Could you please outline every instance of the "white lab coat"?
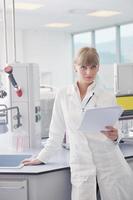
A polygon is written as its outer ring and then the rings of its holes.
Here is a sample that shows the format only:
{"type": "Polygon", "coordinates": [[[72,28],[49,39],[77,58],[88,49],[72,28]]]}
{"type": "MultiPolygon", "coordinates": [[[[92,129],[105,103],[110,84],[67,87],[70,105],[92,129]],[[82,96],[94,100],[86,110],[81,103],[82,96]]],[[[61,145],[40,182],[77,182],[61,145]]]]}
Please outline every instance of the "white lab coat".
{"type": "Polygon", "coordinates": [[[102,200],[133,200],[133,192],[132,188],[133,184],[133,175],[131,170],[124,158],[117,144],[115,144],[109,139],[101,133],[92,134],[92,133],[85,134],[80,132],[78,129],[81,121],[82,115],[82,108],[88,109],[94,107],[104,107],[114,105],[116,104],[114,95],[108,92],[101,87],[94,83],[88,87],[87,93],[85,97],[81,102],[79,92],[75,85],[69,86],[60,90],[55,100],[51,124],[50,127],[50,137],[44,149],[39,153],[38,158],[45,163],[49,160],[49,159],[61,146],[65,131],[68,135],[70,146],[70,163],[71,171],[72,193],[72,200],[96,200],[96,175],[99,186],[102,200]],[[94,91],[94,95],[85,108],[85,105],[87,101],[94,91]]]}

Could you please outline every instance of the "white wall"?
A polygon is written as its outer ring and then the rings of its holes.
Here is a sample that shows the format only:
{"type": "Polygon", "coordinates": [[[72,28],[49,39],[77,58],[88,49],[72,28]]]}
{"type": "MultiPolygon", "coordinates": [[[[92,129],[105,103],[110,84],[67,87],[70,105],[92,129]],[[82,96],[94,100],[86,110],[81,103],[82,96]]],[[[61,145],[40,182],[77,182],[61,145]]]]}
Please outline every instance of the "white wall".
{"type": "Polygon", "coordinates": [[[28,31],[23,31],[21,35],[20,32],[17,37],[17,53],[19,50],[18,45],[22,46],[23,50],[23,54],[21,51],[21,55],[17,54],[17,60],[24,62],[34,62],[39,64],[41,73],[42,72],[52,72],[51,79],[50,83],[57,87],[61,87],[65,85],[71,84],[73,79],[72,68],[72,48],[71,35],[67,33],[55,32],[51,31],[45,32],[47,31],[30,31],[26,30],[28,31]],[[23,42],[20,41],[22,40],[23,42]]]}
{"type": "MultiPolygon", "coordinates": [[[[40,70],[40,72],[45,73],[41,75],[47,75],[46,78],[47,80],[43,82],[45,83],[49,83],[48,82],[54,86],[59,87],[73,83],[72,55],[72,39],[70,34],[68,33],[50,31],[24,30],[26,31],[18,30],[16,32],[16,60],[20,62],[31,62],[39,64],[40,70]],[[51,75],[51,77],[47,76],[51,75]]],[[[8,34],[8,63],[10,63],[14,62],[14,55],[13,42],[12,38],[13,38],[12,34],[8,34]]],[[[0,52],[0,63],[4,68],[5,62],[5,55],[4,50],[5,52],[4,46],[0,52]]],[[[3,42],[3,47],[4,45],[4,38],[2,38],[3,35],[1,31],[1,43],[3,42]]]]}
{"type": "Polygon", "coordinates": [[[3,69],[4,66],[2,65],[5,65],[6,58],[5,47],[5,41],[3,29],[0,27],[0,69],[3,69]]]}

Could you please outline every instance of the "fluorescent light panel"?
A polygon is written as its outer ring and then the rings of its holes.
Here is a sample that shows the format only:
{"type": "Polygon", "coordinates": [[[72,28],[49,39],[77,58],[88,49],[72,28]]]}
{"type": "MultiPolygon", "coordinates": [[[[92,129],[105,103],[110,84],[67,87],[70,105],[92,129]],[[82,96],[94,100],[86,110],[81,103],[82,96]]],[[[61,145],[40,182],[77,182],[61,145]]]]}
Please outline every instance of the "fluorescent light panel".
{"type": "Polygon", "coordinates": [[[87,14],[90,16],[101,17],[109,17],[121,14],[121,12],[108,10],[100,10],[98,11],[93,12],[87,14]]]}
{"type": "Polygon", "coordinates": [[[71,24],[67,23],[52,23],[44,25],[47,27],[54,28],[63,28],[71,26],[71,24]]]}
{"type": "Polygon", "coordinates": [[[44,6],[40,4],[26,3],[15,3],[15,7],[16,9],[29,10],[33,10],[38,9],[44,6]]]}

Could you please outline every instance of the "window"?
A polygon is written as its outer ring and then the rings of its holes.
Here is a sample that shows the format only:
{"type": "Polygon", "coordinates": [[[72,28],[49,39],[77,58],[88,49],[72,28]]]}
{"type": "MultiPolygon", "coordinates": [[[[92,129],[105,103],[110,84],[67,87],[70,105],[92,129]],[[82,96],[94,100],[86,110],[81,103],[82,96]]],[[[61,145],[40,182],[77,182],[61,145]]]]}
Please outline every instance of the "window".
{"type": "Polygon", "coordinates": [[[83,47],[88,46],[88,47],[91,46],[91,32],[85,32],[87,33],[76,34],[73,36],[74,50],[74,56],[76,54],[79,49],[83,47]]]}
{"type": "Polygon", "coordinates": [[[115,27],[111,27],[113,28],[101,29],[103,30],[97,30],[95,33],[95,38],[96,48],[100,56],[100,63],[105,64],[114,64],[112,63],[116,62],[116,31],[115,27]]]}
{"type": "Polygon", "coordinates": [[[128,63],[133,62],[133,24],[126,24],[128,25],[123,25],[120,27],[121,41],[121,62],[124,63],[128,63]]]}

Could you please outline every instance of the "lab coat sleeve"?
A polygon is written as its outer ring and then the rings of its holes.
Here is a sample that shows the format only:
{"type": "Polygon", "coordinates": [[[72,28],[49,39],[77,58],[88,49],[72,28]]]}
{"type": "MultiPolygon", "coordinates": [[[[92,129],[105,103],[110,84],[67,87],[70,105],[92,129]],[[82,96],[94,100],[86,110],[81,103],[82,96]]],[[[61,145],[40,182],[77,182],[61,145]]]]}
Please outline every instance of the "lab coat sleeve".
{"type": "Polygon", "coordinates": [[[54,104],[52,117],[50,127],[49,138],[44,148],[45,149],[42,149],[37,158],[41,161],[45,163],[55,154],[55,152],[61,148],[63,139],[64,138],[65,130],[65,123],[62,109],[61,100],[62,95],[60,91],[56,96],[54,104]]]}

